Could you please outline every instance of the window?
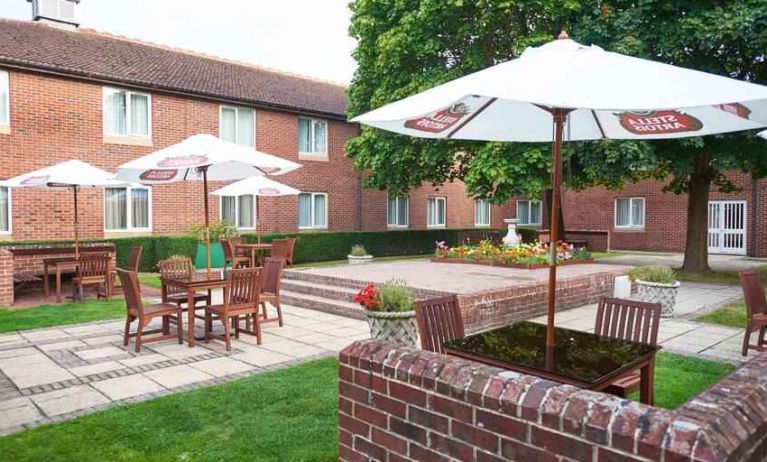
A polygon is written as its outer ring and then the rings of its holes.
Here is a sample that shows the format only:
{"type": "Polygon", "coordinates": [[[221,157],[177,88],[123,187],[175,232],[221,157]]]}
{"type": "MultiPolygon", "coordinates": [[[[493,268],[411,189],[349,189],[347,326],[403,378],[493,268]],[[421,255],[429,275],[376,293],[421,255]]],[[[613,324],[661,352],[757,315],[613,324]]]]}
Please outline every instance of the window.
{"type": "Polygon", "coordinates": [[[127,188],[106,188],[104,193],[105,223],[105,231],[147,231],[151,229],[151,193],[148,188],[136,187],[129,187],[127,188]]]}
{"type": "Polygon", "coordinates": [[[427,227],[445,227],[446,205],[446,199],[443,197],[434,197],[432,198],[428,198],[427,205],[427,227]]]}
{"type": "Polygon", "coordinates": [[[7,71],[0,71],[0,125],[6,126],[10,124],[9,97],[9,75],[7,71]]]}
{"type": "Polygon", "coordinates": [[[327,194],[323,193],[301,193],[298,198],[299,229],[327,228],[327,194]]]}
{"type": "Polygon", "coordinates": [[[11,234],[11,192],[9,188],[5,187],[0,187],[0,234],[11,234]]]}
{"type": "Polygon", "coordinates": [[[615,228],[643,228],[645,223],[645,198],[636,197],[634,198],[617,198],[615,204],[615,228]]]}
{"type": "Polygon", "coordinates": [[[300,117],[299,120],[299,153],[314,154],[327,154],[327,124],[325,121],[300,117]]]}
{"type": "Polygon", "coordinates": [[[147,138],[151,136],[151,97],[147,94],[109,88],[104,88],[103,120],[104,126],[104,133],[107,135],[125,137],[140,137],[147,138]]]}
{"type": "Polygon", "coordinates": [[[74,22],[74,15],[75,3],[70,0],[38,0],[35,4],[37,15],[61,21],[70,22],[74,22]]]}
{"type": "Polygon", "coordinates": [[[387,215],[387,226],[392,227],[408,227],[409,204],[409,200],[408,196],[391,196],[388,198],[387,215]]]}
{"type": "Polygon", "coordinates": [[[255,110],[248,108],[225,106],[221,106],[220,111],[219,135],[221,139],[240,145],[250,147],[255,147],[255,110]]]}
{"type": "Polygon", "coordinates": [[[487,200],[481,199],[475,201],[474,210],[474,222],[475,226],[490,226],[491,222],[490,219],[491,203],[487,200]]]}
{"type": "Polygon", "coordinates": [[[516,204],[517,206],[517,215],[518,224],[525,225],[541,225],[542,209],[542,205],[541,201],[533,200],[518,200],[516,204]]]}
{"type": "Polygon", "coordinates": [[[255,229],[255,197],[252,195],[242,195],[240,196],[222,196],[220,200],[220,219],[225,220],[233,224],[240,229],[255,229]]]}

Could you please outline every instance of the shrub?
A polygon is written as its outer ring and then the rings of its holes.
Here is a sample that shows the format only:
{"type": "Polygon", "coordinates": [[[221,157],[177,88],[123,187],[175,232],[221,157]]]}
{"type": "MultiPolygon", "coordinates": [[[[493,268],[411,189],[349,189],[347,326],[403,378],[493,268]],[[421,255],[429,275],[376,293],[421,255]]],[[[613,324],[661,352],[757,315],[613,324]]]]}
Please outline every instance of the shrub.
{"type": "Polygon", "coordinates": [[[410,289],[406,285],[404,280],[393,279],[386,282],[380,287],[379,298],[382,311],[389,312],[399,312],[412,311],[414,302],[410,289]]]}
{"type": "Polygon", "coordinates": [[[538,230],[535,228],[530,228],[518,227],[517,230],[521,236],[522,242],[525,243],[535,243],[538,239],[538,230]]]}
{"type": "Polygon", "coordinates": [[[360,257],[367,256],[368,254],[364,246],[363,246],[359,244],[356,244],[352,246],[349,256],[350,255],[356,257],[360,257]]]}
{"type": "Polygon", "coordinates": [[[677,280],[676,274],[674,270],[667,266],[661,266],[647,266],[635,268],[628,273],[632,281],[640,280],[651,283],[672,284],[676,282],[677,280]]]}

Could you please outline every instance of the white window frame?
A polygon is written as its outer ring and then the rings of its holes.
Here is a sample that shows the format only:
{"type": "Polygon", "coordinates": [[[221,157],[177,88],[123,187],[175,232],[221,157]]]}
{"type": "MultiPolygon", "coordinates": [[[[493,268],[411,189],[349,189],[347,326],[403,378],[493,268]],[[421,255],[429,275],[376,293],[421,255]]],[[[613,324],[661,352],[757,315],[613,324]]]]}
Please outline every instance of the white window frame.
{"type": "Polygon", "coordinates": [[[614,201],[614,225],[616,229],[635,230],[640,230],[645,228],[646,218],[646,201],[644,197],[617,197],[614,201]],[[641,201],[642,205],[642,224],[640,225],[632,223],[625,225],[618,225],[618,200],[629,200],[629,220],[633,221],[633,213],[632,213],[634,201],[641,201]]]}
{"type": "MultiPolygon", "coordinates": [[[[311,209],[310,214],[312,218],[312,222],[314,222],[314,212],[315,196],[325,196],[325,208],[324,225],[318,226],[313,223],[309,226],[298,226],[299,230],[326,229],[328,229],[329,198],[327,193],[319,192],[302,192],[301,194],[311,194],[311,209]]],[[[300,216],[300,209],[299,211],[298,211],[300,216]]]]}
{"type": "MultiPolygon", "coordinates": [[[[253,111],[253,144],[249,146],[255,148],[257,141],[257,113],[256,109],[250,107],[244,106],[224,105],[220,105],[219,110],[219,138],[222,138],[223,120],[222,116],[224,109],[230,109],[235,111],[235,140],[237,140],[239,133],[239,116],[241,110],[253,111]]],[[[241,144],[234,142],[240,146],[247,146],[241,144]]]]}
{"type": "Polygon", "coordinates": [[[409,199],[410,199],[408,195],[403,195],[403,196],[389,196],[387,197],[387,226],[388,228],[408,228],[409,227],[409,199]],[[397,216],[399,216],[399,201],[396,199],[404,198],[405,200],[406,213],[405,213],[405,223],[404,224],[391,223],[389,222],[390,203],[391,199],[395,199],[395,204],[397,209],[395,210],[395,221],[397,216]]]}
{"type": "Polygon", "coordinates": [[[235,197],[235,220],[233,224],[237,230],[254,230],[257,228],[258,214],[257,209],[258,205],[256,199],[256,195],[242,194],[244,195],[232,196],[219,196],[219,219],[223,221],[223,201],[224,197],[235,197]],[[253,213],[254,215],[253,220],[254,226],[248,227],[243,227],[239,226],[239,215],[240,211],[239,202],[241,196],[248,196],[252,197],[253,203],[253,213]]]}
{"type": "Polygon", "coordinates": [[[542,226],[543,208],[542,201],[536,200],[525,199],[523,200],[516,200],[516,216],[518,220],[518,225],[531,226],[542,226]],[[530,219],[531,214],[530,213],[532,203],[538,203],[540,208],[539,221],[537,222],[531,222],[530,219]],[[520,218],[519,205],[521,202],[527,203],[528,209],[528,218],[526,222],[522,222],[520,218]]]}
{"type": "Polygon", "coordinates": [[[478,199],[474,201],[474,227],[490,227],[492,223],[492,205],[489,200],[485,199],[478,199]],[[478,223],[476,219],[477,219],[477,208],[481,204],[487,207],[487,223],[478,223]]]}
{"type": "Polygon", "coordinates": [[[441,196],[437,197],[431,197],[427,198],[427,209],[426,218],[427,228],[445,228],[447,219],[447,204],[446,197],[441,196]],[[444,213],[444,222],[434,224],[430,224],[429,215],[431,211],[430,201],[435,200],[435,213],[437,208],[436,203],[440,201],[444,203],[443,207],[444,213]]]}
{"type": "Polygon", "coordinates": [[[12,216],[13,218],[12,197],[12,188],[6,187],[8,195],[8,207],[7,205],[8,213],[8,230],[6,231],[0,230],[0,235],[8,236],[12,234],[13,227],[13,223],[12,216]]]}
{"type": "Polygon", "coordinates": [[[10,128],[11,117],[10,110],[10,75],[8,71],[0,69],[0,91],[5,92],[6,96],[5,104],[0,110],[4,111],[6,116],[7,120],[6,122],[0,122],[0,127],[5,128],[5,130],[0,133],[7,133],[7,129],[10,128]]]}
{"type": "Polygon", "coordinates": [[[131,186],[121,187],[116,187],[104,188],[104,192],[102,200],[103,208],[103,228],[105,233],[124,233],[147,232],[151,232],[153,228],[153,197],[152,188],[148,186],[131,186]],[[108,229],[106,222],[106,189],[126,189],[126,202],[127,225],[126,229],[108,229]],[[144,189],[148,191],[148,195],[147,199],[148,203],[148,227],[141,228],[134,227],[132,221],[132,189],[144,189]]]}
{"type": "Polygon", "coordinates": [[[105,86],[102,93],[102,119],[103,133],[105,137],[130,139],[151,140],[153,131],[152,116],[152,97],[151,93],[135,91],[122,88],[105,86]],[[113,133],[108,131],[107,124],[107,116],[106,99],[107,95],[116,92],[126,92],[126,134],[113,133]],[[136,135],[132,134],[131,118],[130,117],[132,103],[131,98],[132,94],[146,96],[147,100],[148,133],[145,135],[136,135]]]}
{"type": "Polygon", "coordinates": [[[299,127],[298,131],[299,137],[299,155],[313,157],[327,157],[328,153],[329,135],[329,125],[327,120],[303,116],[299,116],[298,121],[299,127]],[[300,126],[301,120],[306,120],[310,121],[311,135],[312,142],[310,146],[314,147],[314,123],[321,123],[325,125],[325,149],[322,151],[302,151],[300,148],[300,126]]]}

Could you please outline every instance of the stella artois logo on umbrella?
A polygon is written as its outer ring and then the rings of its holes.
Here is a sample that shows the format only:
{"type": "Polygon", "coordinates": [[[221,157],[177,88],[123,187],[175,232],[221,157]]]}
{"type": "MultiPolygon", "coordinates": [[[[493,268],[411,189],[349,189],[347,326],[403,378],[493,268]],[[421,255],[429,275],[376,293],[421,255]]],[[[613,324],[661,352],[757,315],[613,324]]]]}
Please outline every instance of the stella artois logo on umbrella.
{"type": "Polygon", "coordinates": [[[726,104],[722,104],[714,106],[721,110],[732,114],[744,119],[748,119],[752,111],[747,107],[740,103],[730,103],[726,104]]]}
{"type": "Polygon", "coordinates": [[[440,110],[433,114],[415,119],[407,120],[404,124],[406,128],[433,133],[440,133],[453,126],[460,121],[466,116],[471,113],[471,109],[465,103],[461,102],[452,105],[448,108],[440,110]]]}
{"type": "Polygon", "coordinates": [[[274,196],[279,195],[279,191],[275,188],[267,187],[262,188],[258,189],[258,195],[263,196],[274,196]]]}
{"type": "Polygon", "coordinates": [[[693,116],[674,110],[659,110],[657,111],[647,111],[625,112],[616,114],[619,118],[620,123],[622,127],[631,133],[640,135],[664,134],[686,132],[691,132],[700,130],[703,126],[702,122],[693,116]]]}
{"type": "Polygon", "coordinates": [[[31,176],[21,181],[19,185],[26,186],[42,186],[47,183],[50,176],[46,175],[42,176],[31,176]]]}
{"type": "Polygon", "coordinates": [[[192,167],[199,166],[205,164],[208,160],[207,156],[201,155],[188,155],[186,156],[169,157],[160,161],[157,165],[161,167],[192,167]]]}
{"type": "Polygon", "coordinates": [[[154,169],[152,170],[147,170],[141,173],[139,177],[141,180],[148,181],[168,181],[174,178],[177,174],[177,170],[166,170],[154,169]]]}

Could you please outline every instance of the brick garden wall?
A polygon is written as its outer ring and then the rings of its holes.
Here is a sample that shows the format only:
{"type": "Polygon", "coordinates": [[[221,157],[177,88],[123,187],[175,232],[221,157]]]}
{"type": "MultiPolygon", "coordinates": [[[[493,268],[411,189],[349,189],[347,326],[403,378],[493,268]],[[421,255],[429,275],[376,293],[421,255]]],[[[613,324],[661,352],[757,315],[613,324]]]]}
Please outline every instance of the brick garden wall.
{"type": "Polygon", "coordinates": [[[568,461],[612,462],[621,461],[763,461],[767,454],[767,354],[760,355],[681,407],[671,411],[538,378],[486,366],[470,361],[385,342],[367,340],[354,343],[341,352],[339,371],[339,460],[346,462],[371,461],[418,461],[439,462],[460,461],[497,462],[510,460],[543,462],[568,461]]]}

